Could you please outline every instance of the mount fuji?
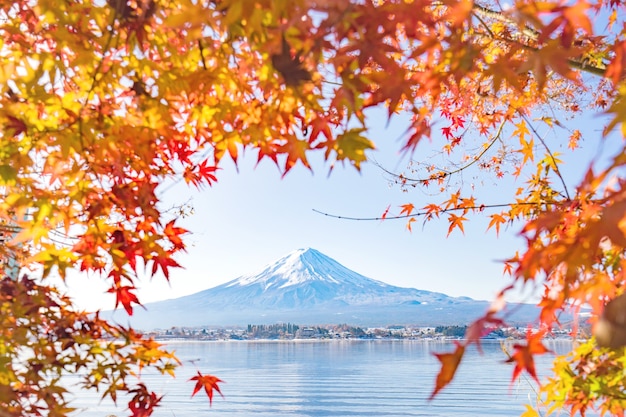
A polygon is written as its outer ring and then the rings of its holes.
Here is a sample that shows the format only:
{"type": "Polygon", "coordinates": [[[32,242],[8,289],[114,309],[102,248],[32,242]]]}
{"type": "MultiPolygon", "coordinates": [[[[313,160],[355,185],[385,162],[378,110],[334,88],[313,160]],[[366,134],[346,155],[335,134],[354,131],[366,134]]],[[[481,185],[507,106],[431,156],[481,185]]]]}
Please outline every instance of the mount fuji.
{"type": "MultiPolygon", "coordinates": [[[[122,310],[117,310],[111,317],[118,322],[127,322],[140,329],[168,328],[174,326],[193,326],[264,324],[280,322],[291,322],[299,324],[335,324],[342,323],[373,326],[396,324],[434,325],[465,324],[482,315],[489,306],[488,302],[475,300],[465,297],[452,297],[439,293],[394,286],[361,275],[345,267],[336,261],[314,249],[308,248],[294,251],[257,272],[243,276],[218,286],[184,297],[146,304],[146,310],[138,308],[131,318],[122,310]]],[[[536,310],[530,306],[517,307],[515,320],[526,323],[536,316],[536,310]]]]}

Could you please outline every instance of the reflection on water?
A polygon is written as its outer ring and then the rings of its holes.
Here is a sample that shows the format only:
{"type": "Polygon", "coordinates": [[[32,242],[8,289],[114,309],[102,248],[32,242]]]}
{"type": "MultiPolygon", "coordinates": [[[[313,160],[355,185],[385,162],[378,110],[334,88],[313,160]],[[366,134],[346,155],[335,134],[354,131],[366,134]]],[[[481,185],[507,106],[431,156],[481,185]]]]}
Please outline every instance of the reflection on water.
{"type": "MultiPolygon", "coordinates": [[[[184,363],[174,379],[158,375],[143,375],[149,387],[166,395],[156,417],[229,416],[235,417],[252,416],[451,416],[519,416],[524,410],[526,404],[534,401],[534,384],[527,378],[511,385],[512,367],[502,363],[506,358],[499,342],[484,343],[482,356],[473,348],[467,352],[455,379],[434,401],[428,401],[440,365],[432,353],[450,351],[453,346],[447,342],[423,341],[333,341],[224,342],[186,342],[168,344],[184,363]],[[226,382],[220,386],[225,398],[215,397],[212,409],[205,396],[199,394],[191,398],[193,383],[187,381],[197,370],[216,375],[226,382]]],[[[83,409],[81,417],[103,417],[109,414],[127,415],[109,404],[100,403],[97,393],[81,393],[74,405],[83,409]]],[[[565,353],[571,346],[570,342],[549,342],[548,347],[556,353],[565,353]]],[[[546,373],[550,369],[552,355],[545,355],[537,364],[538,373],[546,373]]]]}

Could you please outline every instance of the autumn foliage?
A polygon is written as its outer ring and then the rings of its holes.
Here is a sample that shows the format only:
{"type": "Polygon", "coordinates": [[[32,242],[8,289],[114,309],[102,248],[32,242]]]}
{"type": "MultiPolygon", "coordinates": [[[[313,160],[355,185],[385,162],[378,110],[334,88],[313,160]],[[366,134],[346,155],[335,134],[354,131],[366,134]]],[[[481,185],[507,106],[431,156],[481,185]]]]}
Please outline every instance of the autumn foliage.
{"type": "MultiPolygon", "coordinates": [[[[152,340],[73,308],[72,302],[44,283],[52,273],[65,277],[69,269],[99,275],[129,315],[140,304],[134,285],[143,272],[169,279],[177,255],[185,250],[184,230],[176,225],[176,214],[164,206],[158,190],[178,180],[195,187],[209,186],[219,179],[220,162],[227,156],[236,162],[244,148],[255,149],[259,159],[274,162],[285,175],[298,164],[310,168],[307,154],[321,151],[332,167],[338,162],[359,168],[375,144],[368,138],[366,109],[385,105],[391,122],[398,112],[411,117],[402,148],[418,161],[409,172],[395,177],[402,187],[433,187],[447,197],[421,205],[408,203],[384,218],[407,218],[409,230],[418,217],[447,219],[449,232],[462,231],[471,215],[489,216],[489,228],[499,234],[508,225],[521,223],[527,247],[504,263],[513,283],[543,286],[539,334],[529,333],[527,341],[516,345],[511,360],[515,365],[514,377],[524,370],[534,376],[533,356],[545,352],[540,337],[558,324],[561,310],[589,306],[595,321],[607,303],[624,292],[624,250],[626,246],[626,191],[622,174],[626,160],[622,151],[600,168],[588,166],[582,180],[573,188],[563,179],[562,162],[545,132],[575,153],[582,140],[599,142],[610,135],[626,136],[624,6],[620,1],[517,1],[507,4],[458,0],[293,0],[133,0],[81,1],[20,0],[0,3],[0,218],[3,233],[0,347],[0,405],[3,415],[64,415],[71,410],[59,378],[66,371],[84,375],[83,388],[99,388],[105,397],[116,399],[119,391],[131,395],[128,408],[133,416],[149,416],[162,398],[141,383],[138,371],[145,365],[172,374],[177,359],[152,340]],[[508,203],[483,201],[453,179],[471,167],[496,180],[512,178],[524,183],[508,203]],[[603,112],[605,123],[595,137],[584,137],[579,129],[567,127],[574,116],[603,112]],[[420,158],[420,143],[432,140],[453,163],[442,167],[420,158]]],[[[548,403],[583,413],[591,407],[622,415],[626,406],[623,394],[623,348],[593,348],[593,339],[556,363],[554,378],[548,384],[548,403]]],[[[443,365],[434,393],[451,381],[466,346],[460,344],[453,353],[438,355],[443,365]]],[[[477,343],[485,330],[504,323],[498,306],[476,321],[466,343],[477,343]]],[[[200,373],[193,380],[210,396],[218,390],[218,378],[200,373]]]]}

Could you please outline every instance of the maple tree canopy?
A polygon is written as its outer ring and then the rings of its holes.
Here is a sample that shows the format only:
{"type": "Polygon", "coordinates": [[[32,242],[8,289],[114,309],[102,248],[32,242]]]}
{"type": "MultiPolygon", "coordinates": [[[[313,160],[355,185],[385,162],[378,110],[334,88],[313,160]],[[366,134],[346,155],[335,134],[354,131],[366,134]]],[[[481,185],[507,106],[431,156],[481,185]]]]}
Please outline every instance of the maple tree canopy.
{"type": "MultiPolygon", "coordinates": [[[[272,160],[285,175],[298,164],[309,167],[308,152],[321,152],[331,165],[346,162],[358,170],[375,144],[368,138],[366,108],[385,106],[390,117],[399,112],[412,116],[403,147],[406,152],[415,152],[421,140],[430,139],[452,155],[470,139],[482,142],[482,149],[455,169],[429,168],[425,178],[399,177],[407,185],[444,187],[450,198],[424,207],[403,204],[398,215],[407,218],[409,228],[417,216],[447,218],[451,231],[460,230],[472,211],[490,217],[490,226],[497,234],[509,222],[524,222],[525,249],[504,264],[512,283],[545,285],[539,320],[541,329],[513,347],[514,377],[525,371],[536,377],[533,357],[546,351],[540,339],[558,324],[558,312],[570,307],[590,306],[594,323],[602,316],[602,349],[592,339],[556,361],[554,377],[545,384],[547,405],[583,413],[594,406],[604,413],[623,415],[625,407],[624,348],[613,336],[625,323],[612,316],[624,310],[617,302],[604,315],[604,306],[624,292],[624,249],[626,245],[626,191],[621,173],[626,160],[622,151],[601,170],[589,168],[577,188],[569,190],[562,178],[560,157],[551,150],[537,126],[548,128],[575,153],[583,133],[567,126],[571,116],[599,111],[609,116],[602,132],[586,140],[600,141],[611,132],[626,136],[626,51],[624,5],[616,0],[579,1],[519,0],[506,3],[456,0],[110,0],[20,0],[0,3],[0,220],[4,243],[0,249],[3,277],[0,298],[0,415],[65,415],[71,410],[60,377],[67,371],[82,375],[82,386],[116,400],[119,393],[131,394],[128,408],[133,416],[149,416],[161,399],[137,378],[137,368],[148,366],[173,374],[177,358],[155,342],[131,330],[78,311],[44,279],[53,272],[64,278],[69,269],[100,274],[116,297],[116,304],[131,314],[138,303],[134,284],[146,266],[149,275],[161,274],[166,278],[178,265],[173,256],[185,249],[184,231],[162,206],[158,191],[162,184],[180,180],[198,188],[218,181],[220,161],[227,156],[237,161],[243,148],[255,149],[259,160],[272,160]],[[451,188],[448,179],[470,164],[498,177],[530,175],[513,202],[495,211],[466,190],[451,188]]],[[[479,342],[482,333],[505,323],[496,306],[471,326],[466,339],[453,353],[439,355],[443,368],[435,384],[435,394],[451,381],[468,344],[479,342]]],[[[220,379],[197,373],[194,393],[203,388],[211,401],[220,379]]]]}

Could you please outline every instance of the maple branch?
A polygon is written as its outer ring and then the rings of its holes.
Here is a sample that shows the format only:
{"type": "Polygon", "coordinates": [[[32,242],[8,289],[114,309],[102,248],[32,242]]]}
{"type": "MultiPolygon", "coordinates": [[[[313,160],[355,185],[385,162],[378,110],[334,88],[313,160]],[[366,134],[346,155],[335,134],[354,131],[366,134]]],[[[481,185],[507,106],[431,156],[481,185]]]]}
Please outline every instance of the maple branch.
{"type": "Polygon", "coordinates": [[[431,211],[421,211],[416,213],[391,216],[365,217],[357,217],[343,216],[329,213],[314,209],[311,210],[325,216],[344,220],[365,221],[394,220],[425,216],[436,214],[441,214],[449,212],[475,210],[482,211],[486,209],[490,209],[520,206],[553,206],[557,205],[560,206],[569,203],[569,200],[561,202],[543,202],[539,203],[533,202],[521,202],[473,206],[453,207],[442,209],[435,212],[431,211]]]}
{"type": "MultiPolygon", "coordinates": [[[[538,52],[540,48],[528,44],[517,39],[506,37],[497,37],[480,16],[487,17],[518,28],[521,34],[536,42],[540,35],[539,31],[526,25],[525,27],[519,29],[519,23],[507,16],[503,12],[493,10],[475,3],[472,8],[473,14],[485,29],[487,30],[488,34],[477,31],[476,34],[489,37],[494,40],[499,40],[508,43],[513,43],[527,50],[534,52],[538,52]]],[[[568,63],[571,67],[599,76],[604,76],[607,69],[607,65],[601,61],[597,62],[591,62],[584,54],[581,58],[575,59],[568,59],[568,63]]]]}
{"type": "MultiPolygon", "coordinates": [[[[83,140],[84,136],[83,131],[83,113],[89,102],[92,94],[96,86],[98,74],[100,74],[107,53],[110,48],[114,38],[115,33],[115,38],[119,40],[120,32],[118,31],[111,30],[102,50],[102,56],[95,68],[91,78],[91,83],[86,95],[85,99],[78,113],[78,129],[79,139],[82,149],[86,148],[85,144],[83,140]]],[[[118,8],[114,7],[114,11],[110,25],[112,29],[119,15],[118,8]]]]}
{"type": "MultiPolygon", "coordinates": [[[[513,26],[518,26],[518,22],[505,15],[502,11],[496,11],[476,3],[474,3],[472,9],[475,17],[479,18],[478,14],[479,15],[485,16],[506,24],[513,26]]],[[[526,25],[525,27],[520,29],[521,33],[531,38],[536,40],[540,34],[540,32],[526,25]]]]}
{"type": "Polygon", "coordinates": [[[204,70],[208,70],[207,65],[205,59],[204,52],[204,48],[202,44],[200,39],[197,40],[199,41],[197,41],[200,53],[202,65],[204,69],[204,70]]]}
{"type": "MultiPolygon", "coordinates": [[[[486,23],[480,16],[476,15],[475,16],[478,20],[480,23],[489,34],[489,36],[493,39],[497,38],[496,37],[495,35],[486,23]]],[[[475,6],[477,6],[476,4],[475,6]]]]}
{"type": "Polygon", "coordinates": [[[458,173],[470,167],[480,160],[492,147],[500,138],[501,134],[506,123],[504,120],[497,129],[495,134],[490,140],[485,148],[468,163],[451,171],[448,171],[441,169],[439,174],[431,177],[422,179],[416,178],[408,178],[392,172],[375,162],[373,163],[386,173],[393,176],[410,182],[423,183],[443,179],[458,173]]]}
{"type": "MultiPolygon", "coordinates": [[[[569,66],[596,76],[604,77],[607,69],[607,65],[603,63],[592,64],[587,58],[583,57],[579,59],[568,59],[567,61],[569,66]]],[[[539,52],[540,48],[532,46],[518,40],[506,37],[495,37],[489,29],[489,34],[483,33],[485,32],[475,31],[475,34],[481,36],[485,36],[491,39],[504,42],[505,43],[514,44],[530,52],[539,52]]]]}

